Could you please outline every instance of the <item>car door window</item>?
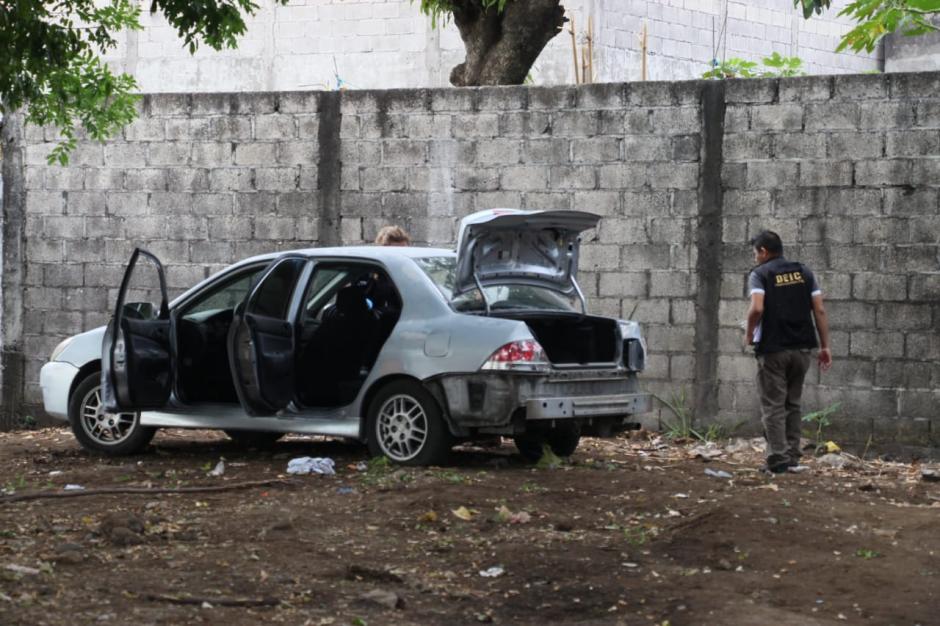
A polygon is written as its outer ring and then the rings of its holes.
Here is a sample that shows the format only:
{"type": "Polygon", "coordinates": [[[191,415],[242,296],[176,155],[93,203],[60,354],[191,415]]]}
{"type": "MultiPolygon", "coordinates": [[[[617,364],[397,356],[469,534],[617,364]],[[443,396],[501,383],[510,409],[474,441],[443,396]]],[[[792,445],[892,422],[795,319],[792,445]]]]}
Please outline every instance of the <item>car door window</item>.
{"type": "Polygon", "coordinates": [[[247,297],[247,295],[257,282],[265,266],[259,265],[240,273],[226,281],[222,284],[197,297],[192,303],[187,306],[182,316],[183,319],[194,321],[206,317],[216,312],[233,309],[247,297]]]}
{"type": "Polygon", "coordinates": [[[278,263],[264,279],[258,288],[252,295],[247,308],[247,314],[277,319],[286,319],[296,281],[305,263],[302,259],[291,258],[278,263]]]}

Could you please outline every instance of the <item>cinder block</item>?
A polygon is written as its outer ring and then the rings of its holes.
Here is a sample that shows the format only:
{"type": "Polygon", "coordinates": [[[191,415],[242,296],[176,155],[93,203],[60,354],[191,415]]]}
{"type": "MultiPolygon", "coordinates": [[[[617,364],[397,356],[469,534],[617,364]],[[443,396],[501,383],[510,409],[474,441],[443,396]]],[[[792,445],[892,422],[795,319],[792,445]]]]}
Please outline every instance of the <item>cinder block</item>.
{"type": "Polygon", "coordinates": [[[555,166],[550,169],[549,187],[555,189],[594,189],[596,186],[596,175],[595,168],[590,166],[555,166]]]}
{"type": "Polygon", "coordinates": [[[855,221],[853,239],[856,243],[867,244],[885,244],[901,242],[907,243],[909,236],[909,229],[907,221],[894,218],[860,218],[855,221]]]}
{"type": "Polygon", "coordinates": [[[247,240],[252,239],[253,233],[253,220],[248,217],[233,217],[229,216],[221,217],[210,217],[208,219],[208,227],[209,237],[211,240],[230,241],[247,240]]]}
{"type": "Polygon", "coordinates": [[[909,277],[910,288],[909,293],[910,300],[914,301],[933,302],[940,300],[940,273],[919,273],[909,277]]]}
{"type": "Polygon", "coordinates": [[[42,265],[43,274],[42,283],[43,287],[79,287],[83,285],[84,277],[84,268],[82,264],[74,263],[53,263],[42,265]]]}
{"type": "MultiPolygon", "coordinates": [[[[521,159],[523,163],[534,164],[550,164],[555,165],[567,163],[570,159],[572,141],[568,139],[552,138],[532,139],[522,142],[521,159]]],[[[595,141],[593,140],[580,140],[584,141],[595,141]]]]}
{"type": "Polygon", "coordinates": [[[798,177],[798,163],[782,161],[752,161],[747,164],[746,185],[752,189],[776,188],[789,186],[798,177]]]}
{"type": "Polygon", "coordinates": [[[751,111],[751,129],[759,131],[778,130],[786,131],[801,130],[803,126],[803,105],[798,104],[755,105],[751,111]]]}
{"type": "Polygon", "coordinates": [[[882,74],[874,75],[846,75],[834,77],[834,88],[833,99],[855,101],[869,99],[886,99],[888,95],[888,75],[882,74]]]}
{"type": "Polygon", "coordinates": [[[208,170],[202,169],[180,168],[171,168],[166,171],[167,189],[183,191],[207,191],[209,188],[208,170]]]}
{"type": "Polygon", "coordinates": [[[169,142],[167,143],[133,144],[116,144],[112,147],[127,146],[125,150],[114,152],[109,152],[110,145],[106,146],[106,160],[109,164],[126,167],[142,167],[146,164],[152,166],[188,166],[192,149],[192,144],[188,142],[169,142]],[[127,165],[122,165],[122,157],[128,157],[127,165]]]}
{"type": "Polygon", "coordinates": [[[284,114],[273,114],[271,115],[261,115],[254,118],[254,137],[259,140],[289,140],[297,137],[297,130],[296,121],[293,116],[284,114]]]}
{"type": "Polygon", "coordinates": [[[672,265],[671,260],[670,247],[660,244],[635,243],[621,247],[621,267],[627,270],[637,271],[641,269],[671,269],[672,265]]]}
{"type": "Polygon", "coordinates": [[[859,104],[860,122],[859,128],[871,130],[899,128],[903,129],[912,128],[914,121],[914,102],[871,102],[859,104]]]}
{"type": "MultiPolygon", "coordinates": [[[[540,192],[526,192],[523,197],[522,208],[530,210],[569,210],[572,208],[571,203],[572,194],[555,191],[546,193],[540,192]]],[[[588,240],[593,240],[592,231],[586,231],[583,237],[588,240]]]]}
{"type": "Polygon", "coordinates": [[[124,186],[127,191],[167,191],[167,178],[165,169],[149,168],[126,170],[125,177],[124,186]]]}
{"type": "Polygon", "coordinates": [[[668,135],[702,133],[701,113],[699,107],[686,106],[682,107],[658,108],[651,109],[650,120],[654,132],[668,135]]]}
{"type": "Polygon", "coordinates": [[[888,188],[883,190],[884,206],[884,214],[897,217],[936,214],[938,210],[938,191],[934,189],[914,188],[888,188]]]}
{"type": "MultiPolygon", "coordinates": [[[[173,142],[181,140],[196,141],[211,141],[222,138],[216,136],[210,129],[210,119],[226,120],[231,118],[206,118],[202,117],[193,119],[183,118],[173,118],[166,120],[166,141],[173,142]]],[[[249,139],[250,137],[250,123],[249,125],[249,139]]]]}
{"type": "MultiPolygon", "coordinates": [[[[78,194],[87,193],[85,192],[69,192],[67,193],[59,191],[49,192],[38,190],[29,190],[26,195],[26,212],[36,215],[60,215],[65,212],[66,202],[66,197],[70,198],[78,194]]],[[[74,211],[78,210],[78,206],[72,210],[74,211]]]]}
{"type": "Polygon", "coordinates": [[[598,230],[600,243],[609,243],[632,244],[636,243],[645,244],[649,241],[646,229],[646,222],[644,219],[632,218],[605,218],[601,220],[598,230]]]}
{"type": "Polygon", "coordinates": [[[872,386],[891,388],[922,389],[931,389],[931,377],[932,371],[936,366],[930,364],[900,360],[892,360],[878,359],[875,363],[875,376],[872,386]]]}
{"type": "Polygon", "coordinates": [[[836,159],[845,159],[876,158],[884,156],[884,134],[867,132],[834,132],[827,135],[827,155],[836,159]]]}
{"type": "Polygon", "coordinates": [[[147,213],[148,201],[148,195],[142,192],[130,193],[117,192],[108,194],[106,202],[107,204],[107,214],[124,217],[142,215],[147,213]]]}
{"type": "Polygon", "coordinates": [[[382,161],[385,166],[409,166],[422,165],[427,162],[428,148],[428,143],[423,141],[401,140],[389,140],[382,143],[382,161]]]}
{"type": "Polygon", "coordinates": [[[766,216],[771,214],[772,205],[772,197],[770,191],[746,191],[733,189],[725,192],[723,198],[724,215],[761,216],[766,216]]]}
{"type": "Polygon", "coordinates": [[[725,189],[739,189],[744,187],[746,182],[746,177],[747,167],[745,163],[724,163],[721,172],[721,181],[725,189]]]}
{"type": "Polygon", "coordinates": [[[233,161],[233,157],[234,149],[232,144],[228,143],[207,143],[199,142],[193,144],[190,162],[193,166],[212,167],[221,167],[231,165],[233,161]]]}
{"type": "Polygon", "coordinates": [[[911,304],[888,303],[877,305],[877,328],[893,330],[924,330],[932,328],[932,313],[931,306],[926,304],[911,304]]]}
{"type": "Polygon", "coordinates": [[[829,189],[824,196],[824,209],[827,214],[835,216],[850,215],[880,215],[882,208],[882,192],[877,189],[865,189],[856,188],[852,189],[829,189]]]}
{"type": "Polygon", "coordinates": [[[915,131],[890,131],[886,133],[886,157],[919,156],[936,156],[940,151],[940,131],[917,130],[915,131]]]}
{"type": "Polygon", "coordinates": [[[915,73],[899,73],[891,74],[888,78],[891,99],[911,100],[924,98],[929,99],[935,99],[940,91],[940,79],[933,73],[913,72],[915,73]]]}
{"type": "MultiPolygon", "coordinates": [[[[572,158],[575,163],[599,163],[615,161],[619,160],[621,155],[621,146],[622,140],[615,137],[597,137],[586,139],[576,139],[571,142],[571,150],[572,158]]],[[[550,142],[558,140],[546,140],[550,142]]]]}
{"type": "Polygon", "coordinates": [[[296,219],[292,217],[266,217],[262,219],[255,220],[254,238],[258,240],[292,240],[296,238],[296,219]]]}
{"type": "Polygon", "coordinates": [[[482,165],[514,165],[519,163],[521,159],[522,147],[522,142],[515,139],[492,139],[494,140],[479,142],[476,147],[476,161],[482,165]]]}
{"type": "Polygon", "coordinates": [[[361,171],[360,183],[363,191],[401,191],[405,189],[405,170],[402,168],[367,168],[361,171]]]}
{"type": "MultiPolygon", "coordinates": [[[[245,116],[209,117],[209,126],[205,139],[217,141],[249,141],[252,137],[252,118],[245,116]]],[[[197,133],[191,133],[178,138],[194,141],[202,139],[202,135],[197,133]]],[[[169,136],[169,121],[167,132],[169,136]]]]}
{"type": "Polygon", "coordinates": [[[234,158],[234,164],[242,166],[249,165],[271,165],[276,162],[277,144],[273,143],[243,143],[235,145],[234,158]]]}
{"type": "MultiPolygon", "coordinates": [[[[859,105],[854,103],[838,102],[827,102],[823,103],[811,103],[806,105],[804,125],[807,131],[824,130],[854,129],[859,128],[859,105]]],[[[862,124],[862,128],[870,128],[868,125],[862,124]]]]}
{"type": "Polygon", "coordinates": [[[289,114],[311,114],[319,112],[320,94],[317,92],[288,92],[278,94],[279,109],[282,113],[289,114]]]}
{"type": "Polygon", "coordinates": [[[648,168],[649,184],[654,189],[697,189],[699,180],[699,163],[651,163],[648,168]]]}
{"type": "Polygon", "coordinates": [[[450,115],[432,114],[423,115],[419,114],[404,117],[404,135],[411,139],[445,139],[449,137],[451,132],[452,117],[450,115]]]}
{"type": "Polygon", "coordinates": [[[224,168],[213,168],[208,170],[208,179],[209,189],[214,192],[237,191],[251,191],[254,187],[254,172],[251,168],[245,167],[238,168],[226,167],[224,168]]]}
{"type": "Polygon", "coordinates": [[[690,326],[651,326],[646,329],[647,343],[651,351],[671,353],[677,352],[686,354],[694,352],[694,328],[690,326]]]}
{"type": "Polygon", "coordinates": [[[151,150],[158,146],[171,146],[176,144],[156,143],[151,144],[137,143],[108,142],[104,147],[104,162],[107,166],[119,168],[125,168],[142,167],[147,164],[147,150],[149,145],[151,150]]]}
{"type": "Polygon", "coordinates": [[[908,332],[905,338],[905,347],[904,356],[910,359],[933,362],[936,363],[940,358],[940,336],[935,332],[908,332]]]}
{"type": "Polygon", "coordinates": [[[913,165],[910,159],[886,159],[884,160],[865,160],[856,162],[855,171],[855,185],[866,187],[873,187],[893,185],[910,185],[912,181],[912,175],[913,165]]]}
{"type": "Polygon", "coordinates": [[[570,88],[548,87],[539,86],[529,88],[528,93],[528,108],[533,111],[538,110],[544,110],[555,111],[574,108],[576,104],[576,89],[570,88]]]}
{"type": "Polygon", "coordinates": [[[620,268],[620,247],[616,245],[603,245],[593,244],[591,245],[583,245],[581,248],[579,262],[579,269],[587,271],[615,270],[620,268]]]}
{"type": "Polygon", "coordinates": [[[666,137],[648,136],[628,135],[623,138],[623,148],[624,161],[666,161],[671,159],[672,153],[672,143],[670,138],[666,137]]]}
{"type": "Polygon", "coordinates": [[[907,278],[902,275],[862,273],[853,276],[852,296],[860,300],[883,301],[905,301],[907,289],[907,278]]]}
{"type": "MultiPolygon", "coordinates": [[[[100,239],[105,238],[116,238],[123,237],[127,234],[133,236],[137,235],[136,229],[126,233],[124,227],[125,219],[113,217],[85,217],[85,236],[91,239],[96,246],[92,253],[92,258],[88,259],[80,258],[73,256],[67,258],[73,262],[87,260],[97,260],[100,256],[101,252],[100,239]]],[[[73,248],[69,248],[70,253],[76,252],[73,248]]],[[[132,223],[138,218],[130,218],[132,223]]],[[[69,244],[73,243],[70,239],[69,244]]]]}
{"type": "MultiPolygon", "coordinates": [[[[773,142],[774,136],[766,133],[736,133],[724,134],[723,157],[729,161],[748,161],[752,159],[770,159],[773,155],[773,142]]],[[[791,137],[794,135],[783,135],[777,137],[791,137]]]]}
{"type": "MultiPolygon", "coordinates": [[[[528,102],[528,91],[525,87],[515,86],[499,86],[497,87],[482,87],[475,90],[476,100],[476,108],[481,111],[512,110],[523,110],[527,108],[528,102]]],[[[457,108],[451,110],[465,110],[457,108]]]]}
{"type": "Polygon", "coordinates": [[[503,169],[500,176],[501,188],[505,190],[516,191],[537,191],[546,189],[548,187],[549,175],[549,168],[542,166],[536,166],[526,165],[524,166],[515,166],[507,167],[503,169]]]}
{"type": "Polygon", "coordinates": [[[627,85],[622,83],[598,83],[580,86],[577,91],[577,107],[584,109],[620,109],[626,104],[627,96],[627,85]]]}
{"type": "Polygon", "coordinates": [[[186,216],[175,216],[166,222],[167,237],[176,240],[204,240],[208,238],[208,224],[206,218],[202,217],[186,216]]]}
{"type": "Polygon", "coordinates": [[[695,281],[693,276],[688,272],[671,271],[651,271],[649,275],[649,293],[650,297],[678,297],[685,298],[695,295],[695,281]]]}
{"type": "Polygon", "coordinates": [[[779,81],[775,79],[732,79],[725,82],[726,91],[724,100],[728,103],[769,103],[775,101],[777,97],[777,89],[779,81]]]}
{"type": "Polygon", "coordinates": [[[454,173],[454,184],[457,189],[480,191],[491,191],[499,189],[500,177],[500,170],[496,168],[483,169],[479,168],[459,168],[454,173]]]}
{"type": "MultiPolygon", "coordinates": [[[[444,140],[433,140],[428,143],[428,162],[437,166],[469,165],[474,162],[476,155],[476,144],[468,141],[444,140]]],[[[375,164],[367,160],[363,154],[362,161],[364,165],[375,164]]]]}
{"type": "Polygon", "coordinates": [[[800,171],[799,182],[802,187],[828,187],[851,186],[853,179],[853,162],[847,161],[815,160],[816,161],[805,160],[799,162],[800,171]]]}
{"type": "Polygon", "coordinates": [[[830,99],[832,92],[832,76],[807,76],[781,79],[779,83],[779,102],[805,102],[824,101],[830,99]]]}
{"type": "Polygon", "coordinates": [[[453,137],[460,139],[483,139],[499,136],[499,116],[496,114],[480,113],[482,114],[458,114],[454,116],[453,125],[453,137]]]}
{"type": "Polygon", "coordinates": [[[646,297],[648,294],[648,274],[644,271],[632,271],[630,272],[606,272],[600,273],[599,292],[600,296],[631,297],[641,296],[646,297]]]}
{"type": "Polygon", "coordinates": [[[598,115],[596,111],[569,110],[553,113],[551,119],[552,135],[558,137],[591,137],[597,134],[598,126],[598,115]]]}
{"type": "Polygon", "coordinates": [[[648,82],[630,83],[626,85],[626,95],[627,101],[630,105],[643,107],[654,106],[671,106],[677,103],[677,97],[674,83],[667,82],[647,81],[648,82]]]}
{"type": "Polygon", "coordinates": [[[266,190],[287,192],[298,188],[299,182],[299,168],[295,167],[278,167],[256,168],[255,172],[254,185],[257,190],[262,191],[266,190]]]}
{"type": "Polygon", "coordinates": [[[920,101],[916,103],[916,125],[919,127],[936,128],[940,128],[940,101],[920,101]]]}
{"type": "Polygon", "coordinates": [[[166,120],[162,118],[139,117],[123,128],[123,136],[128,141],[163,141],[165,138],[165,126],[166,120]]]}
{"type": "Polygon", "coordinates": [[[911,183],[919,187],[924,186],[931,186],[935,187],[940,186],[940,159],[926,158],[928,159],[915,159],[912,166],[911,183]]]}
{"type": "MultiPolygon", "coordinates": [[[[773,154],[777,159],[794,158],[821,158],[826,156],[826,141],[827,135],[822,133],[786,133],[773,136],[773,154]]],[[[843,154],[841,158],[855,157],[854,154],[847,155],[843,154]]],[[[759,155],[755,158],[768,158],[768,156],[759,155]]]]}
{"type": "Polygon", "coordinates": [[[590,212],[604,216],[609,216],[616,215],[621,213],[621,193],[614,191],[592,191],[576,191],[573,200],[573,204],[576,209],[590,212]]]}
{"type": "Polygon", "coordinates": [[[232,194],[228,193],[198,193],[192,195],[192,212],[197,215],[220,216],[231,215],[233,211],[234,200],[232,194]]]}

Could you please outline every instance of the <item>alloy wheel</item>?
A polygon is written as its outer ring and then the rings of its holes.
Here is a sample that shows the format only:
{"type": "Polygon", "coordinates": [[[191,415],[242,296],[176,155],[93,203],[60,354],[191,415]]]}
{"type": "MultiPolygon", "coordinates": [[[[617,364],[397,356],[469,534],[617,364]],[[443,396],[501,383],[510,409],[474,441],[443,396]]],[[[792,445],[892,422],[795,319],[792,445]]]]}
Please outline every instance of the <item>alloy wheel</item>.
{"type": "Polygon", "coordinates": [[[105,412],[101,398],[101,389],[99,385],[91,389],[82,400],[81,406],[80,423],[85,433],[97,443],[109,446],[118,444],[126,440],[132,433],[137,423],[138,413],[111,413],[105,412]]]}
{"type": "Polygon", "coordinates": [[[428,417],[422,405],[410,395],[398,394],[388,398],[379,410],[376,421],[376,435],[383,453],[395,462],[403,462],[414,458],[420,453],[428,438],[428,417]]]}

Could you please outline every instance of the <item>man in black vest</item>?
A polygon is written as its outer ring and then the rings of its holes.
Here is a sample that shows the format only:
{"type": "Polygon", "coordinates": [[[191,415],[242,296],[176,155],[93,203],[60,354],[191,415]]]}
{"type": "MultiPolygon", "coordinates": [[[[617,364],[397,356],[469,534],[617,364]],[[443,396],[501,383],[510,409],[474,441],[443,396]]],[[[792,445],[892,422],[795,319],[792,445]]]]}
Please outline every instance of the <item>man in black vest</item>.
{"type": "Polygon", "coordinates": [[[784,259],[781,238],[773,231],[763,231],[751,240],[756,266],[749,275],[748,286],[750,305],[747,316],[745,342],[754,346],[758,364],[757,379],[761,405],[762,422],[767,443],[767,471],[781,473],[798,464],[800,456],[801,416],[801,398],[804,379],[811,362],[811,351],[819,346],[818,363],[822,371],[828,370],[832,362],[828,324],[821,291],[811,270],[800,263],[784,259]]]}

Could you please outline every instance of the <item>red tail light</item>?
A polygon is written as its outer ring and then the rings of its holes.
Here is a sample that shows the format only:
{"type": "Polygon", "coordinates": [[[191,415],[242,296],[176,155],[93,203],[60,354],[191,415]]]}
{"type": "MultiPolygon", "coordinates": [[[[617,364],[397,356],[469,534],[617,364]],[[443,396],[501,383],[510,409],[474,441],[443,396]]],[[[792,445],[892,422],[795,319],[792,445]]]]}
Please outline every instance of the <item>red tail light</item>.
{"type": "Polygon", "coordinates": [[[521,340],[508,343],[496,350],[484,364],[481,369],[486,370],[514,370],[537,371],[546,369],[550,366],[541,345],[536,340],[521,340]]]}

